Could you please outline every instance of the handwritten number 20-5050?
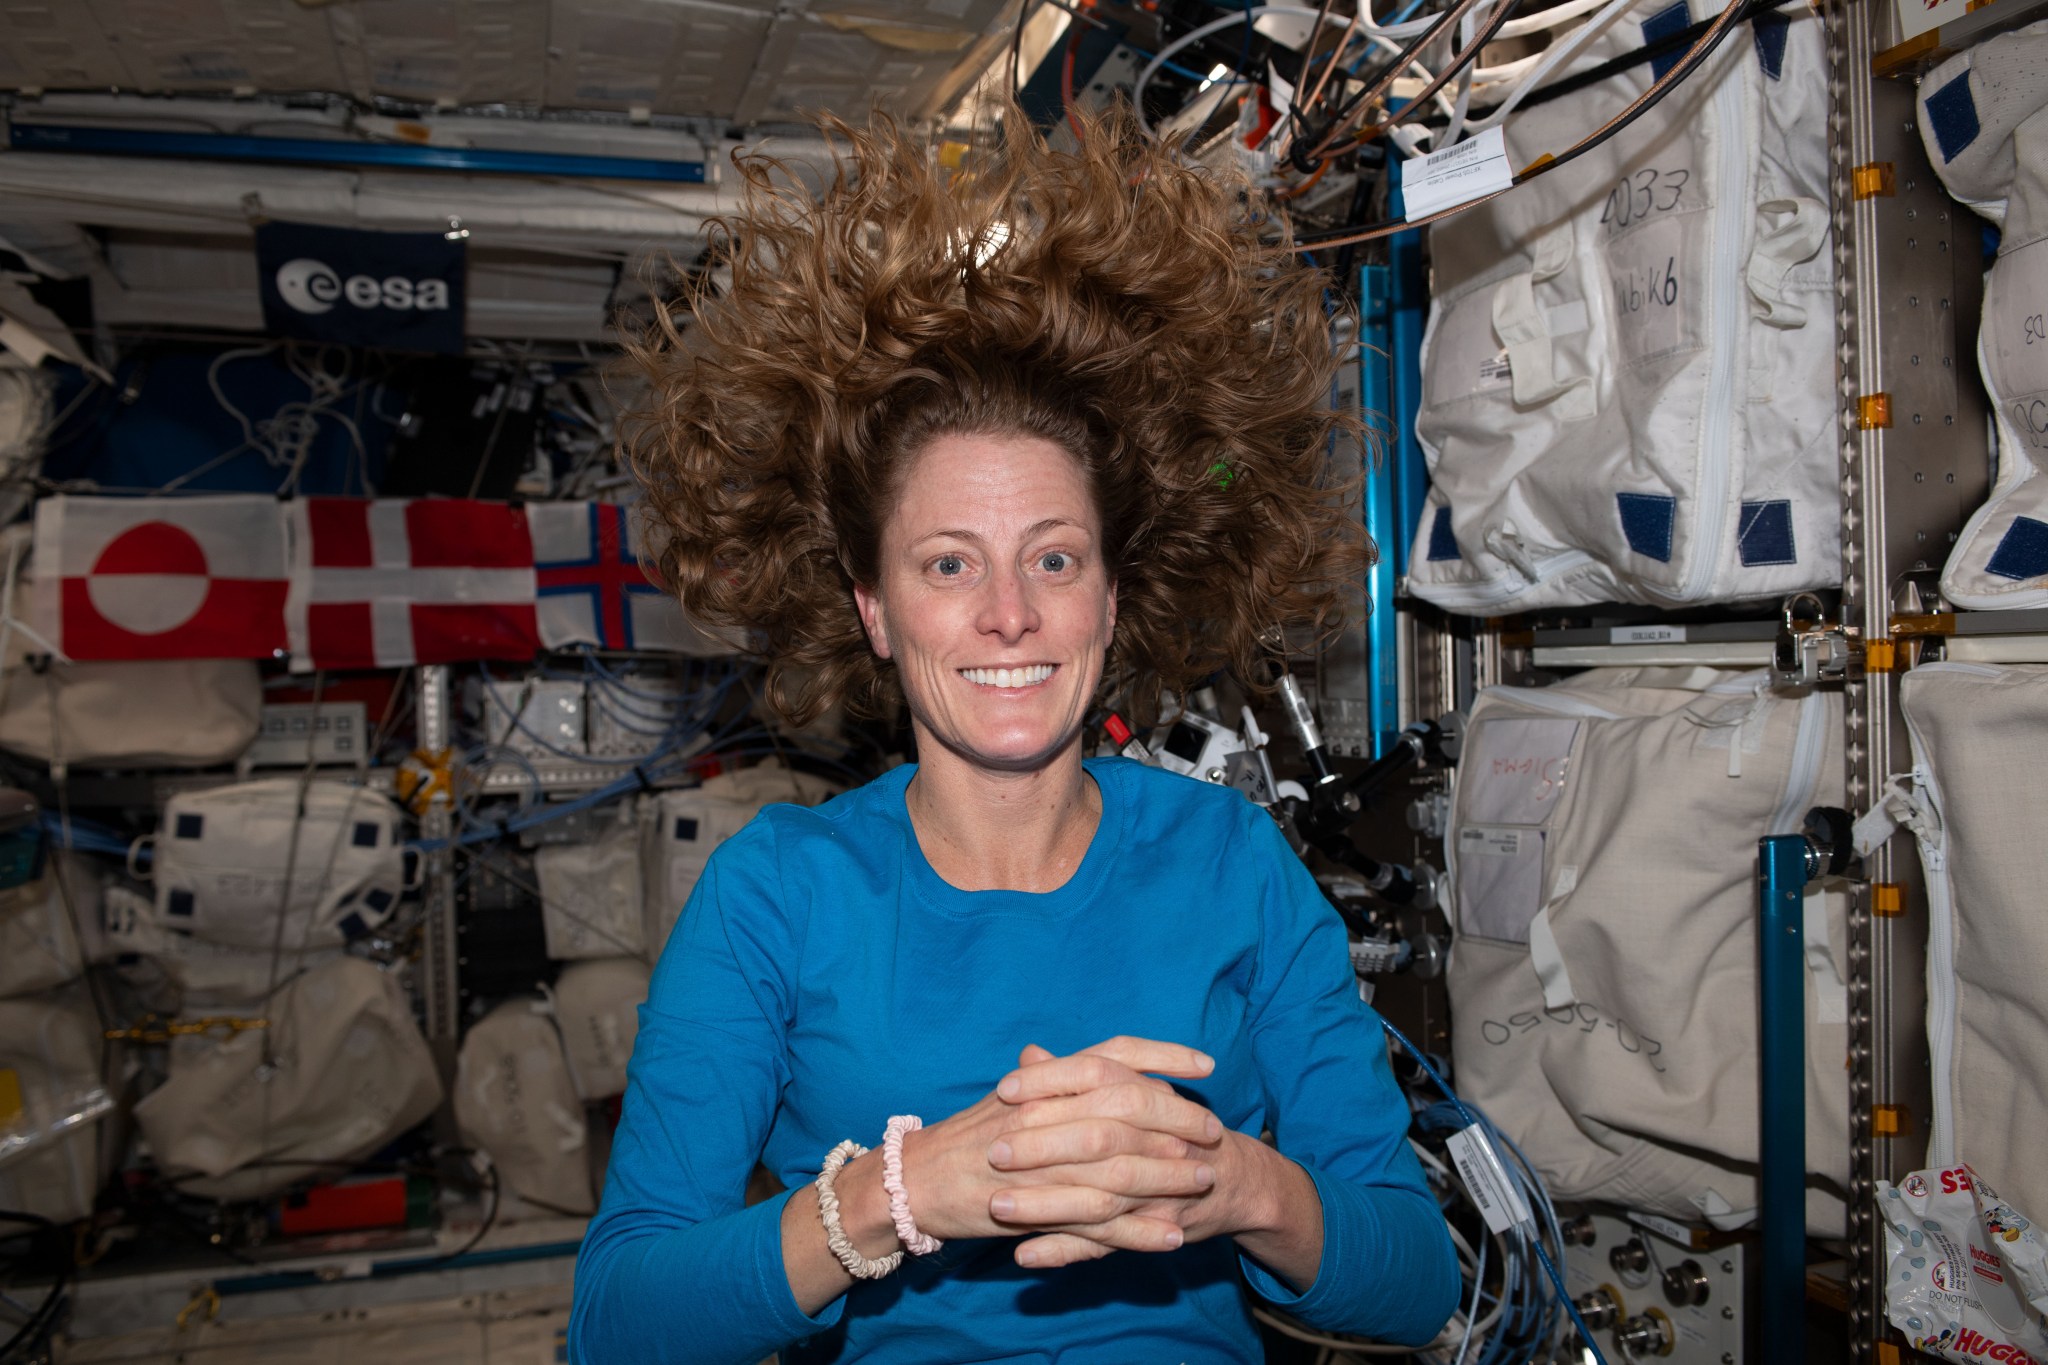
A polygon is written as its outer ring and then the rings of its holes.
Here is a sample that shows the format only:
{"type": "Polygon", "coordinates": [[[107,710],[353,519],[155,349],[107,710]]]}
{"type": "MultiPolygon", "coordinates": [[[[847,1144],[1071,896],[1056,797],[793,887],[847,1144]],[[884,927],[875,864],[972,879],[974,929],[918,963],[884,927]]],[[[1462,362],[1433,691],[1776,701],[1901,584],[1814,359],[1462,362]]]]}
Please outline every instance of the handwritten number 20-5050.
{"type": "Polygon", "coordinates": [[[1654,1071],[1663,1072],[1667,1069],[1655,1059],[1663,1052],[1661,1042],[1643,1037],[1632,1025],[1621,1019],[1605,1020],[1594,1006],[1582,1002],[1544,1009],[1540,1012],[1526,1011],[1511,1015],[1505,1024],[1491,1019],[1481,1023],[1481,1034],[1485,1041],[1494,1046],[1502,1045],[1517,1033],[1525,1033],[1540,1027],[1546,1020],[1552,1024],[1574,1028],[1581,1033],[1592,1034],[1603,1026],[1613,1030],[1616,1043],[1625,1052],[1645,1056],[1654,1071]]]}
{"type": "Polygon", "coordinates": [[[1655,170],[1647,168],[1623,177],[1609,192],[1600,221],[1612,231],[1619,231],[1650,216],[1654,212],[1668,212],[1678,208],[1691,173],[1686,169],[1655,170]]]}

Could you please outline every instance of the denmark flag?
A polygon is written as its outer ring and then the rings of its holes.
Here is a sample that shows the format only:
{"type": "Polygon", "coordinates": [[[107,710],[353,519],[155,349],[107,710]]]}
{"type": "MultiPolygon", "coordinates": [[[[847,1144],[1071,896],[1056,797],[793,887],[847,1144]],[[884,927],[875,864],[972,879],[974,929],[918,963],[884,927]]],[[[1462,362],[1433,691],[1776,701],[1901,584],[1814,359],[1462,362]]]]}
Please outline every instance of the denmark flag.
{"type": "Polygon", "coordinates": [[[48,640],[73,660],[281,657],[287,644],[285,613],[288,561],[283,509],[276,499],[260,495],[177,498],[106,498],[57,495],[41,499],[36,508],[33,569],[36,625],[48,640]]]}
{"type": "Polygon", "coordinates": [[[508,504],[456,499],[370,501],[315,497],[290,505],[291,569],[285,612],[294,669],[403,666],[481,660],[529,660],[538,651],[532,543],[523,511],[508,504]]]}

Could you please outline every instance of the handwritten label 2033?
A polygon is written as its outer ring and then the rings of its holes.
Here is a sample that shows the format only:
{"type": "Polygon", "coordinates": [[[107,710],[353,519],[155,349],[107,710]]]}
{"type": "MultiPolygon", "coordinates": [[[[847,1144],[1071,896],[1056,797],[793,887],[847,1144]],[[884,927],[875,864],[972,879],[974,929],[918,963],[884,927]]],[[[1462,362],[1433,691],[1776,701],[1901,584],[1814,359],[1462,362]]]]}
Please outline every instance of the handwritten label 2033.
{"type": "Polygon", "coordinates": [[[1596,1034],[1604,1028],[1624,1053],[1645,1056],[1653,1070],[1662,1073],[1668,1069],[1657,1060],[1663,1049],[1660,1041],[1646,1037],[1624,1019],[1606,1019],[1594,1005],[1580,1003],[1512,1014],[1505,1023],[1490,1019],[1482,1022],[1480,1028],[1482,1039],[1492,1046],[1504,1045],[1519,1034],[1526,1034],[1549,1024],[1574,1030],[1583,1034],[1596,1034]]]}
{"type": "Polygon", "coordinates": [[[1678,211],[1684,203],[1684,190],[1690,178],[1690,171],[1682,168],[1655,169],[1646,168],[1623,176],[1609,191],[1599,220],[1612,236],[1656,214],[1678,211]]]}

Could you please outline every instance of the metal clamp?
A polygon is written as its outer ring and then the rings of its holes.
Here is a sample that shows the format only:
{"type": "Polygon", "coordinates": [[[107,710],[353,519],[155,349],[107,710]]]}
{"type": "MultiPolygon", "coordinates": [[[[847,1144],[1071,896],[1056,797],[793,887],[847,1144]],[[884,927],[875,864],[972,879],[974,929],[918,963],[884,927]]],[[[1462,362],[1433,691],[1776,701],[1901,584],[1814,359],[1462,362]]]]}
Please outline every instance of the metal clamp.
{"type": "Polygon", "coordinates": [[[1799,592],[1786,598],[1781,609],[1781,628],[1776,640],[1773,658],[1773,684],[1781,688],[1809,687],[1821,682],[1860,678],[1865,670],[1861,634],[1831,617],[1838,616],[1813,592],[1799,592]]]}

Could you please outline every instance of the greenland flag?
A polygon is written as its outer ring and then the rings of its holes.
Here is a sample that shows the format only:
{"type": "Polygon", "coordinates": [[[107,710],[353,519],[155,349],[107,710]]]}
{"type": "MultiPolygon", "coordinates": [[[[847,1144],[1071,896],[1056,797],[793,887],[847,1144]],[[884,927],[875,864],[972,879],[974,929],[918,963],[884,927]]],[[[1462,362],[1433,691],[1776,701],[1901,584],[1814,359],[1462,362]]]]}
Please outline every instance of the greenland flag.
{"type": "Polygon", "coordinates": [[[288,574],[284,509],[275,498],[258,495],[179,498],[109,498],[56,495],[37,503],[34,539],[34,609],[38,630],[67,657],[76,660],[138,660],[281,657],[288,643],[285,620],[288,574]]]}
{"type": "Polygon", "coordinates": [[[366,500],[315,497],[294,502],[289,509],[292,555],[286,618],[294,669],[404,666],[483,660],[530,660],[538,650],[533,549],[524,511],[509,504],[458,499],[366,500]]]}

